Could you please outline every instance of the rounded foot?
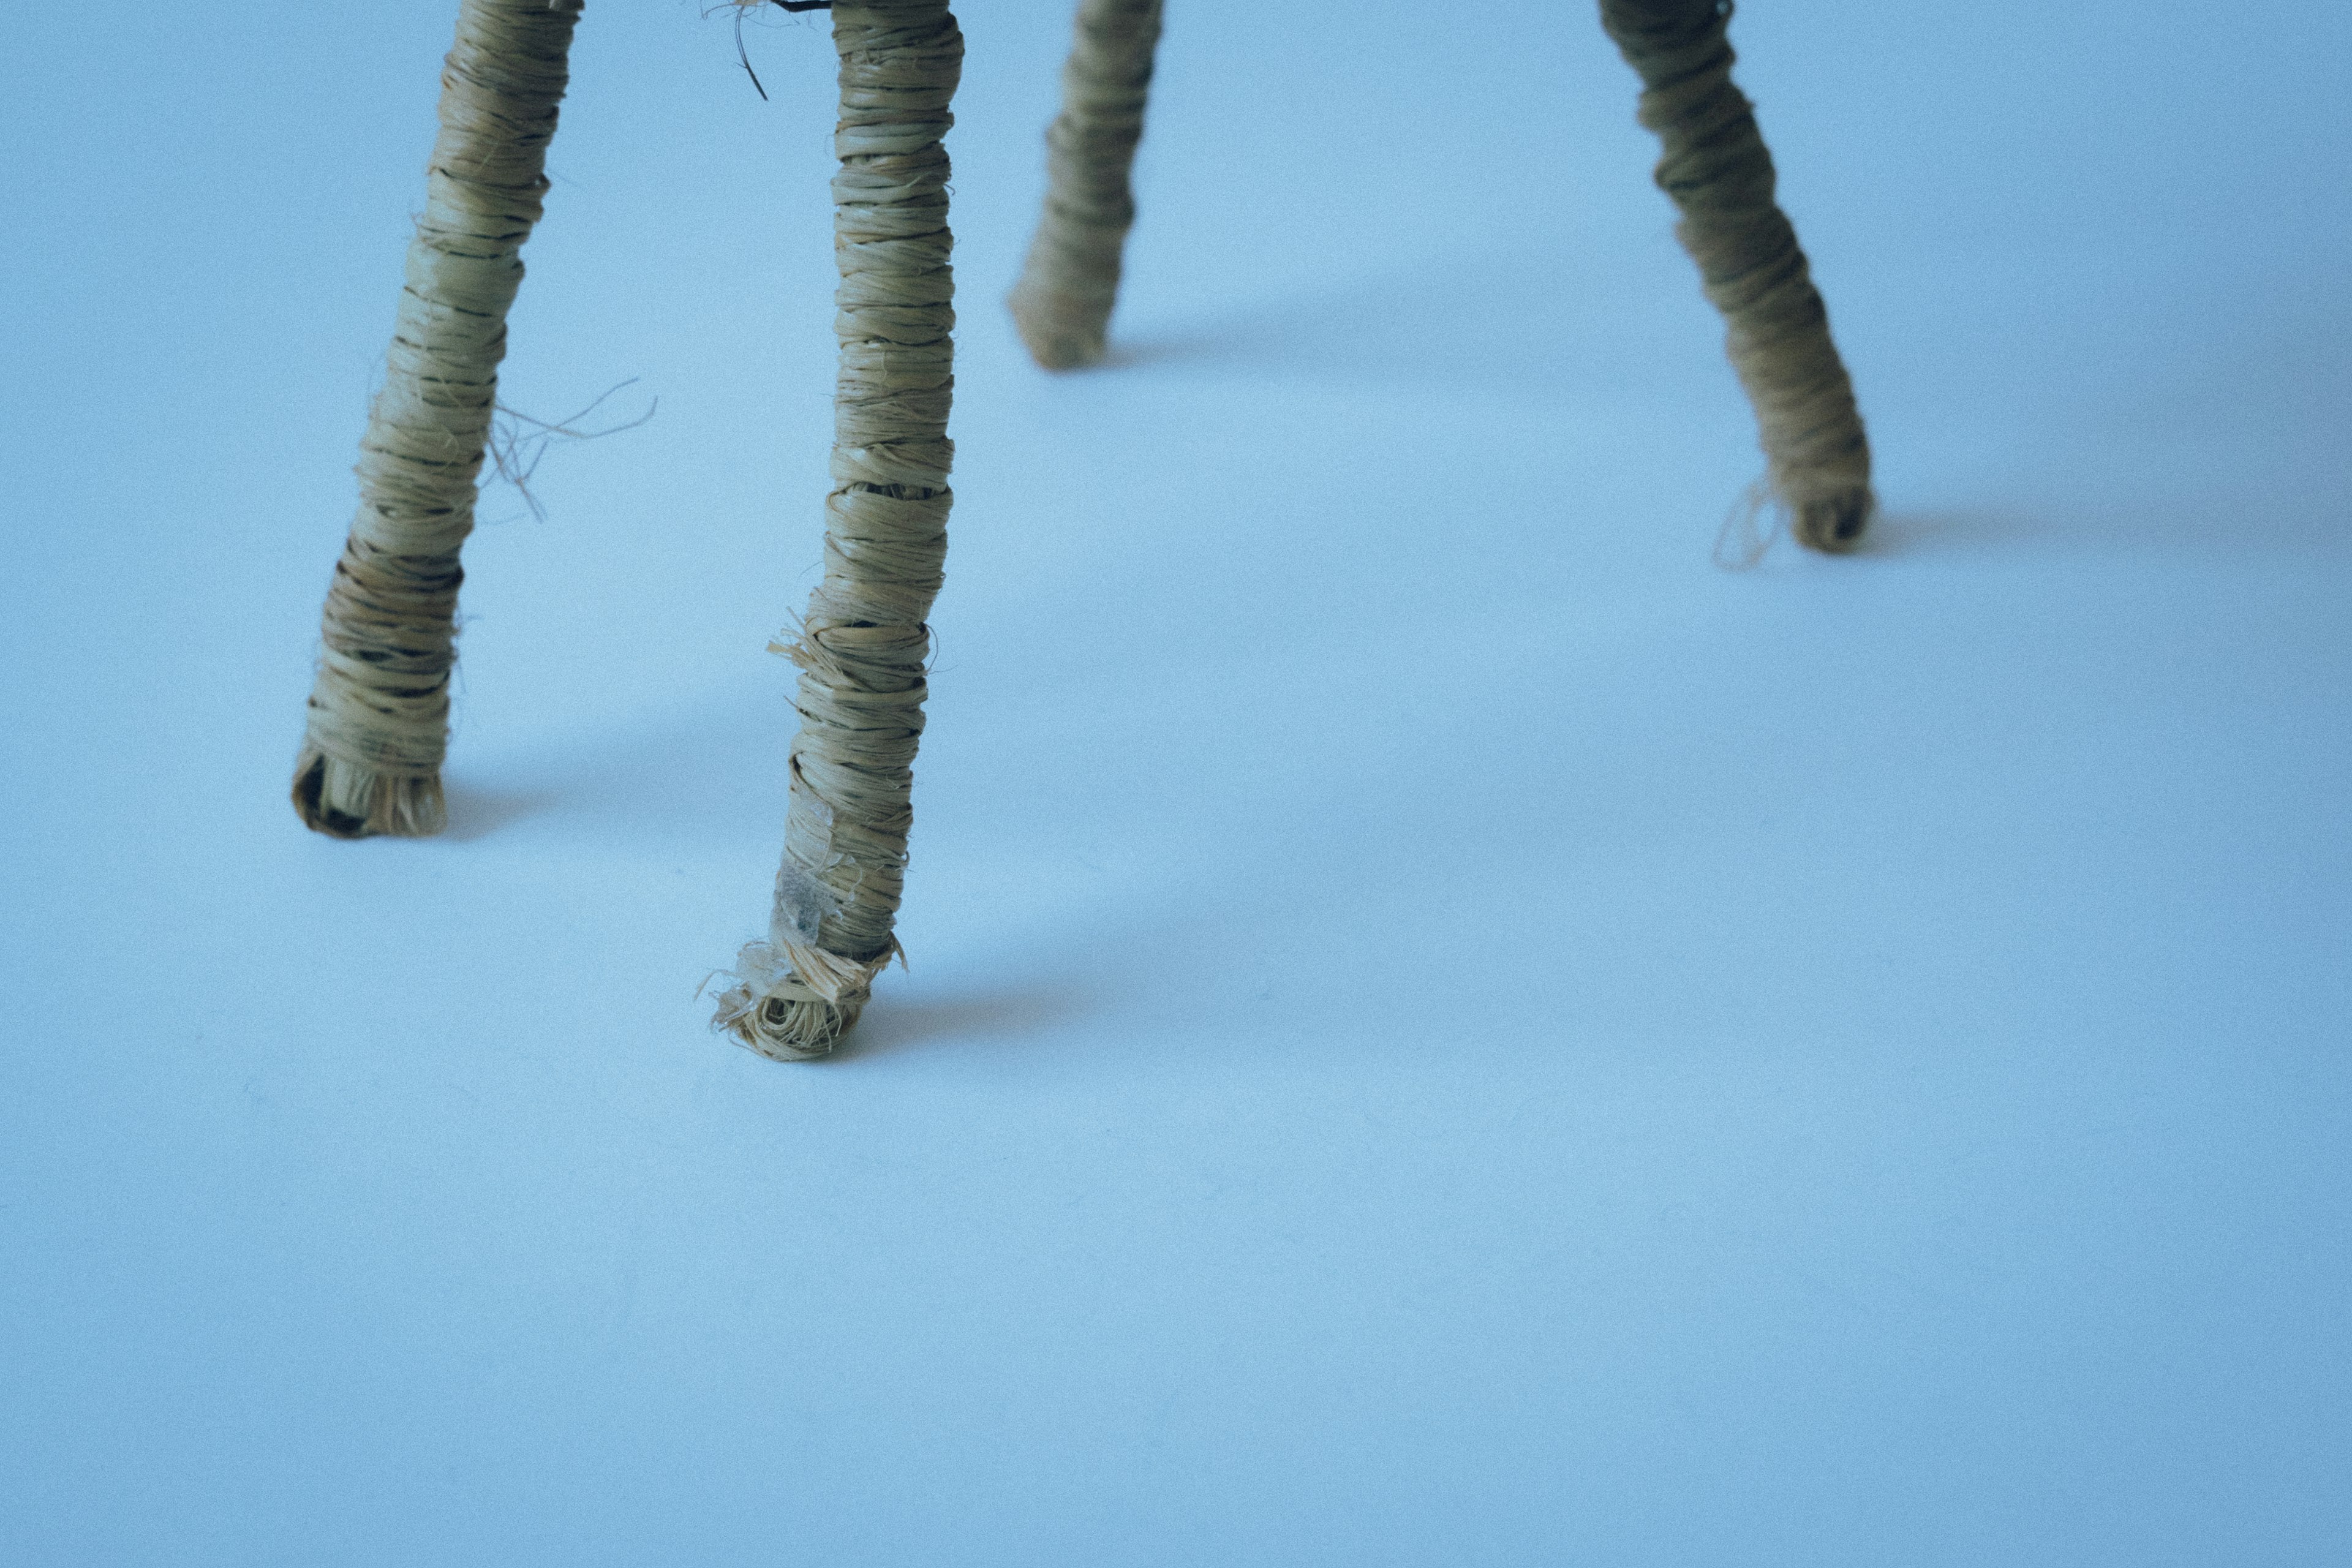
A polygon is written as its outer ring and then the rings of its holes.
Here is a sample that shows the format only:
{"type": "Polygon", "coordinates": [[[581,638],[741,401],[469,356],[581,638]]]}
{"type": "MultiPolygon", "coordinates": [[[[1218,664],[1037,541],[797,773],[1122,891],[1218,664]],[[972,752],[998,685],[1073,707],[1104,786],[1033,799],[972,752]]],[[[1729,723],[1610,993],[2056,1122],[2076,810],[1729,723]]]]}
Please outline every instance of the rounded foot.
{"type": "Polygon", "coordinates": [[[1793,531],[1801,544],[1828,553],[1850,552],[1860,546],[1874,508],[1874,499],[1867,487],[1810,499],[1795,510],[1793,531]]]}
{"type": "Polygon", "coordinates": [[[813,950],[773,942],[755,942],[742,948],[727,988],[720,993],[711,1026],[751,1050],[777,1061],[805,1061],[826,1056],[856,1023],[870,995],[871,980],[885,960],[850,961],[813,950]]]}
{"type": "Polygon", "coordinates": [[[292,804],[307,827],[335,837],[353,838],[375,836],[426,837],[439,832],[446,824],[445,798],[438,775],[389,775],[306,749],[299,759],[291,787],[292,804]]]}
{"type": "Polygon", "coordinates": [[[715,1024],[726,1030],[737,1042],[773,1061],[805,1061],[827,1056],[856,1020],[860,1008],[845,1008],[816,1000],[797,1000],[770,995],[734,1017],[728,1017],[725,998],[715,1024]]]}
{"type": "Polygon", "coordinates": [[[1107,351],[1108,308],[1094,300],[1023,289],[1015,290],[1007,300],[1018,332],[1036,364],[1053,372],[1080,369],[1100,363],[1107,351]]]}

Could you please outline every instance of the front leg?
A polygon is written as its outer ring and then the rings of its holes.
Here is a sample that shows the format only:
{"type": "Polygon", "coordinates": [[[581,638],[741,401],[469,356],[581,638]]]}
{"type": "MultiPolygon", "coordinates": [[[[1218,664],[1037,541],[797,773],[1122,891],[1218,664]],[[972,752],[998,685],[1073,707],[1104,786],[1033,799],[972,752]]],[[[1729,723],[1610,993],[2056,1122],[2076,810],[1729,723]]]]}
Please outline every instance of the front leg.
{"type": "Polygon", "coordinates": [[[926,619],[942,578],[952,448],[946,434],[952,388],[952,297],[946,134],[964,43],[944,0],[871,0],[832,8],[842,96],[835,194],[840,359],[824,576],[786,652],[802,669],[795,702],[802,721],[792,752],[787,835],[767,940],[745,946],[714,1021],[748,1047],[781,1060],[823,1056],[856,1019],[875,976],[897,951],[892,923],[900,901],[910,819],[911,768],[920,731],[930,639],[926,619]]]}

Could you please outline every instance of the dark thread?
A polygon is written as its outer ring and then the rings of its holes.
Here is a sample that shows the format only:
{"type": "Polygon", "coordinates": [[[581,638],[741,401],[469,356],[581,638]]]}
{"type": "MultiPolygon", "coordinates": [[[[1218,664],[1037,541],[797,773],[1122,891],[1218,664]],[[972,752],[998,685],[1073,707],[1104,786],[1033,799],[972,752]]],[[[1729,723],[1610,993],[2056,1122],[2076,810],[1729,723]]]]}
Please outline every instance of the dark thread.
{"type": "Polygon", "coordinates": [[[763,102],[771,101],[749,58],[742,35],[744,7],[740,5],[735,8],[734,26],[734,37],[738,50],[740,62],[763,102]]]}
{"type": "MultiPolygon", "coordinates": [[[[743,13],[748,7],[739,3],[736,6],[735,35],[740,62],[763,101],[770,101],[769,96],[749,59],[741,35],[743,13]]],[[[835,0],[771,0],[790,14],[831,9],[835,0]]]]}

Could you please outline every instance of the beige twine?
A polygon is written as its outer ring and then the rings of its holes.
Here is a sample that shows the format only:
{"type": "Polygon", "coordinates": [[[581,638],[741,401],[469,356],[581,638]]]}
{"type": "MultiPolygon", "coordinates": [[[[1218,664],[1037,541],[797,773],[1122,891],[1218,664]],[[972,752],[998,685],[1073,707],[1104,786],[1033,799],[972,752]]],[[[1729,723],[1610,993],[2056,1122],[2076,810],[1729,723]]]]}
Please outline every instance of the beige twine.
{"type": "Polygon", "coordinates": [[[834,183],[840,363],[824,574],[797,635],[777,648],[802,668],[795,702],[803,722],[792,749],[786,839],[768,939],[743,947],[713,1022],[750,1047],[782,1060],[822,1056],[858,1017],[876,973],[898,952],[891,926],[901,895],[911,814],[911,765],[921,729],[930,635],[925,621],[942,578],[952,445],[945,436],[952,388],[952,281],[945,134],[962,57],[963,39],[943,0],[876,0],[832,9],[843,108],[835,142],[843,167],[834,183]]]}
{"type": "Polygon", "coordinates": [[[372,406],[360,459],[361,504],[325,603],[320,658],[291,792],[296,808],[310,827],[340,837],[433,834],[444,825],[439,770],[446,746],[461,544],[472,527],[478,479],[496,403],[496,370],[506,348],[505,319],[524,272],[519,252],[542,211],[543,162],[567,82],[566,53],[583,0],[462,0],[455,44],[446,59],[425,210],[411,245],[384,382],[372,406]]]}
{"type": "Polygon", "coordinates": [[[1603,25],[1644,83],[1638,118],[1664,144],[1655,179],[1683,213],[1677,235],[1699,268],[1706,295],[1727,320],[1727,350],[1756,412],[1774,499],[1789,511],[1799,542],[1820,551],[1847,551],[1859,543],[1873,508],[1868,446],[1847,374],[1832,341],[1824,308],[1792,227],[1775,202],[1775,172],[1748,100],[1729,79],[1735,57],[1727,38],[1731,0],[1600,0],[1603,25]]]}
{"type": "Polygon", "coordinates": [[[1044,210],[1023,274],[1008,300],[1019,333],[1038,363],[1048,369],[1071,369],[1100,361],[1120,278],[1123,244],[1135,215],[1129,174],[1140,138],[1161,13],[1160,0],[1082,0],[1076,17],[1074,43],[1063,73],[1064,108],[1047,132],[1048,189],[1044,210]]]}

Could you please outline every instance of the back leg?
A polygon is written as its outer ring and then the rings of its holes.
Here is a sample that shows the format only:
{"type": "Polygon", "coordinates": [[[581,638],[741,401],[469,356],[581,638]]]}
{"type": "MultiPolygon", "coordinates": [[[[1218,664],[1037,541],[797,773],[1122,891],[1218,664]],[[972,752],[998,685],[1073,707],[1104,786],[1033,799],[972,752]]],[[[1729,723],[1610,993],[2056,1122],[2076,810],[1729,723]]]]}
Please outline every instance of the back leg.
{"type": "Polygon", "coordinates": [[[1142,128],[1155,47],[1160,32],[1161,0],[1082,0],[1076,16],[1074,44],[1063,74],[1064,107],[1047,132],[1049,186],[1041,220],[1020,279],[1007,300],[1022,337],[1037,363],[1051,370],[1076,368],[1100,361],[1120,277],[1123,243],[1135,214],[1129,175],[1142,128]]]}
{"type": "Polygon", "coordinates": [[[1792,515],[1798,541],[1819,551],[1843,552],[1858,544],[1873,508],[1868,445],[1846,372],[1831,338],[1825,310],[1791,226],[1775,201],[1775,172],[1748,101],[1729,78],[1735,56],[1726,37],[1731,0],[1600,0],[1603,26],[1643,81],[1638,118],[1663,141],[1656,181],[1682,211],[1678,236],[1700,270],[1706,293],[1727,320],[1727,351],[1755,409],[1773,492],[1792,515]]]}

